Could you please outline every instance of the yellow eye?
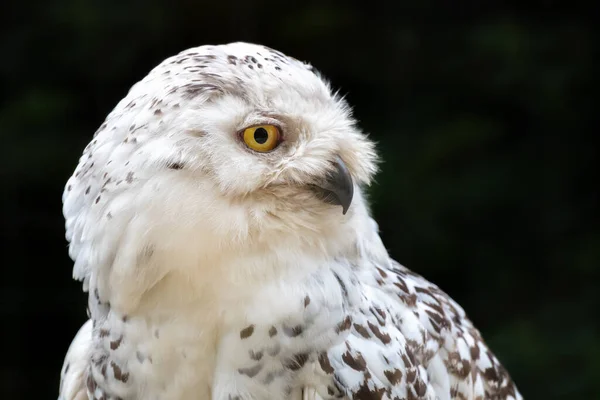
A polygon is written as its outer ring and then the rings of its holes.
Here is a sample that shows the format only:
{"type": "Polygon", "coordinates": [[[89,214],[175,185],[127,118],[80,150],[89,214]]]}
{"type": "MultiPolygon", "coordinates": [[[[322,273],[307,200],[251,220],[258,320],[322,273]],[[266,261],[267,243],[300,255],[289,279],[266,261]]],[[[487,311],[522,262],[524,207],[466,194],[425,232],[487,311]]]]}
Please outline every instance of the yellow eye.
{"type": "Polygon", "coordinates": [[[272,150],[279,144],[280,134],[279,129],[273,125],[261,125],[248,128],[243,131],[242,137],[246,145],[251,149],[260,152],[267,152],[272,150]]]}

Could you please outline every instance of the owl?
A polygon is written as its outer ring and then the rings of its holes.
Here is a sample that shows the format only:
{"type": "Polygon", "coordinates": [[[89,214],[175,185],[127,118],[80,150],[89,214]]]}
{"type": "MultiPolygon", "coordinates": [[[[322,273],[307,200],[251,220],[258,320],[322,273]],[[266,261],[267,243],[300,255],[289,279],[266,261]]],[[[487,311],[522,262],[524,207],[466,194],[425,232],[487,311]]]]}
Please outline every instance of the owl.
{"type": "Polygon", "coordinates": [[[357,399],[522,399],[516,387],[460,306],[438,287],[390,258],[379,236],[377,223],[371,218],[363,190],[371,182],[378,166],[374,143],[357,127],[348,105],[311,66],[265,46],[243,43],[195,47],[165,60],[131,88],[98,129],[66,186],[63,197],[69,253],[74,262],[74,276],[88,293],[88,320],[74,338],[61,373],[59,400],[114,399],[182,400],[357,399]]]}

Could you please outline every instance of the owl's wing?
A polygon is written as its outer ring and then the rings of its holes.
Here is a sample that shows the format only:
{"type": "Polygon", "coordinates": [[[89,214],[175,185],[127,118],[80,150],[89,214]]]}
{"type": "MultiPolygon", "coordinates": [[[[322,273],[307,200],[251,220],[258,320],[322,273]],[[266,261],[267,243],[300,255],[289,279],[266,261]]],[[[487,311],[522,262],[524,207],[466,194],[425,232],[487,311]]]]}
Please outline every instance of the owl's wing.
{"type": "Polygon", "coordinates": [[[423,278],[392,260],[387,266],[368,268],[359,278],[363,301],[359,310],[353,314],[350,334],[344,343],[333,348],[319,357],[320,372],[333,378],[336,388],[328,388],[328,393],[318,393],[325,398],[335,397],[335,392],[353,399],[375,398],[406,399],[505,399],[516,400],[522,398],[508,374],[488,348],[460,306],[441,290],[423,278]]]}
{"type": "Polygon", "coordinates": [[[88,320],[80,329],[71,344],[65,358],[61,373],[60,387],[58,400],[87,400],[88,396],[86,388],[85,376],[88,360],[88,353],[91,347],[92,339],[92,331],[93,325],[92,320],[88,320]]]}

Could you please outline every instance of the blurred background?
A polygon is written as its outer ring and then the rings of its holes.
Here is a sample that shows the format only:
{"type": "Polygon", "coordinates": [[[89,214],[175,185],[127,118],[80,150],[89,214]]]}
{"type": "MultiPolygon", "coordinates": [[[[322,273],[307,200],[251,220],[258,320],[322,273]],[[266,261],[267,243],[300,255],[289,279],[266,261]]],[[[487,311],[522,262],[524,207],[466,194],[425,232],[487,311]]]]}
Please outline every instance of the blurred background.
{"type": "Polygon", "coordinates": [[[98,1],[65,0],[1,3],[0,72],[2,95],[0,102],[0,153],[2,245],[0,308],[2,355],[0,359],[0,399],[56,398],[63,357],[75,332],[85,320],[86,296],[71,278],[72,262],[68,257],[61,206],[61,192],[82,151],[106,115],[126,93],[129,87],[165,58],[189,47],[242,40],[261,43],[313,64],[348,98],[363,129],[375,139],[385,162],[369,195],[390,255],[442,287],[463,306],[528,399],[600,399],[600,299],[599,158],[591,127],[598,122],[592,89],[597,72],[592,70],[592,58],[598,56],[598,34],[591,17],[598,11],[568,1],[559,8],[553,1],[523,2],[458,2],[432,1],[365,2],[191,1],[98,1]]]}

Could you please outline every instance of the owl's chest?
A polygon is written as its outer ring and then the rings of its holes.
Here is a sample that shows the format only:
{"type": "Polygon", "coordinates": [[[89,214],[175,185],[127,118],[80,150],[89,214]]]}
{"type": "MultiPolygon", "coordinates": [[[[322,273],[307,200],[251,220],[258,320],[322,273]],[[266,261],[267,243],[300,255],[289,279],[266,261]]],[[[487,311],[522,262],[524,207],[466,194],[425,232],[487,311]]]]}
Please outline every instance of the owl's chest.
{"type": "Polygon", "coordinates": [[[226,332],[220,337],[212,393],[214,399],[270,399],[293,398],[299,395],[304,387],[319,385],[325,388],[331,385],[331,377],[319,372],[319,357],[328,350],[344,342],[350,326],[350,309],[341,298],[327,299],[320,297],[323,291],[306,289],[303,293],[284,294],[261,307],[250,304],[240,321],[229,326],[226,332]],[[287,303],[288,312],[283,312],[280,307],[287,303]]]}
{"type": "Polygon", "coordinates": [[[110,313],[105,320],[96,319],[96,326],[88,370],[93,378],[92,386],[97,398],[116,399],[153,399],[157,400],[194,399],[209,399],[218,350],[218,327],[213,312],[203,311],[174,313],[170,315],[161,313],[124,319],[110,313]]]}
{"type": "MultiPolygon", "coordinates": [[[[318,383],[321,379],[315,371],[320,353],[343,342],[350,322],[348,316],[351,308],[334,275],[320,279],[290,284],[282,283],[263,287],[248,296],[238,299],[231,297],[220,303],[201,302],[173,312],[163,313],[157,311],[143,317],[123,319],[111,314],[99,325],[90,367],[99,388],[105,388],[107,394],[123,398],[178,399],[229,399],[250,397],[256,399],[287,398],[301,390],[308,380],[318,383]]],[[[323,375],[323,385],[328,385],[330,378],[323,375]]]]}

